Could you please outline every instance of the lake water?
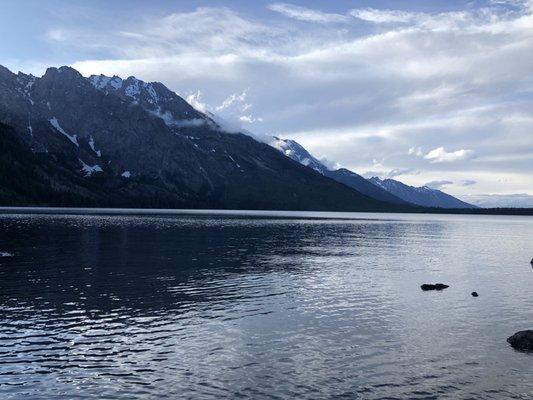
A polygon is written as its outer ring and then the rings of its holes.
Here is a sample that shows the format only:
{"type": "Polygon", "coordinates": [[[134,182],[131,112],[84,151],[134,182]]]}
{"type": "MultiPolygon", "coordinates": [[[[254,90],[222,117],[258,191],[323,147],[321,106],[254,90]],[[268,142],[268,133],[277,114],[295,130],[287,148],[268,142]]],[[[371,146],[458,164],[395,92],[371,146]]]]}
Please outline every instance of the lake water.
{"type": "Polygon", "coordinates": [[[95,215],[83,215],[83,211],[69,211],[73,214],[38,215],[6,210],[0,216],[0,321],[0,399],[166,398],[343,399],[424,398],[474,399],[533,398],[533,354],[516,352],[506,342],[506,338],[518,330],[533,329],[533,217],[523,217],[325,213],[154,212],[146,214],[125,209],[112,216],[102,209],[95,215]],[[420,283],[443,282],[451,287],[441,292],[421,292],[420,283]],[[474,290],[481,295],[476,299],[469,294],[474,290]]]}

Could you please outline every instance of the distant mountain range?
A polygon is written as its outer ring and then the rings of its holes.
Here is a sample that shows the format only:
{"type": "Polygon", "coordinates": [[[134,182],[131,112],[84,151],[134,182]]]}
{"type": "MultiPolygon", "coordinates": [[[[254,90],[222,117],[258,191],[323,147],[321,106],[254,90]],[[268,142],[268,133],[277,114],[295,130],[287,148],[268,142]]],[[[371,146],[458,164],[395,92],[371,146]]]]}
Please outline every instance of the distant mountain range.
{"type": "Polygon", "coordinates": [[[410,203],[426,207],[451,208],[473,208],[474,206],[456,198],[439,190],[430,188],[426,186],[418,187],[410,186],[396,180],[390,179],[383,180],[377,177],[371,177],[369,181],[395,195],[410,203]]]}
{"type": "Polygon", "coordinates": [[[391,179],[382,180],[377,177],[366,179],[352,171],[343,168],[334,170],[328,169],[324,164],[314,157],[298,143],[292,140],[286,139],[281,139],[276,137],[272,144],[276,148],[286,155],[294,160],[315,170],[320,173],[348,186],[368,196],[384,201],[396,204],[413,204],[425,207],[450,208],[475,208],[475,206],[469,204],[439,190],[432,189],[426,186],[420,187],[415,187],[406,185],[398,181],[391,179]]]}
{"type": "Polygon", "coordinates": [[[70,67],[49,68],[41,78],[0,67],[0,205],[105,206],[315,210],[360,211],[430,211],[422,207],[457,208],[474,208],[469,204],[435,189],[412,187],[391,179],[365,178],[347,169],[329,169],[294,140],[273,138],[269,144],[257,140],[246,132],[228,132],[218,117],[198,111],[160,82],[145,82],[134,77],[124,78],[99,75],[86,78],[70,67]]]}
{"type": "Polygon", "coordinates": [[[507,207],[518,208],[533,208],[533,196],[525,193],[508,194],[504,195],[500,194],[471,195],[461,196],[463,200],[482,208],[503,208],[507,207]]]}

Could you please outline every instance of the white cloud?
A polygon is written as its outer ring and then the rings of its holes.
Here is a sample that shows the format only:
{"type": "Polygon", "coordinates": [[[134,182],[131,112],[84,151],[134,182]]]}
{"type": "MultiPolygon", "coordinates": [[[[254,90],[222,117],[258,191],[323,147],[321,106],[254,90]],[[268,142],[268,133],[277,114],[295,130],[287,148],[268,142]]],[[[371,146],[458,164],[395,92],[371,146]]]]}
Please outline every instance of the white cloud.
{"type": "Polygon", "coordinates": [[[411,168],[398,168],[390,171],[386,173],[384,177],[387,179],[391,179],[400,176],[408,174],[416,174],[419,172],[411,168]]]}
{"type": "Polygon", "coordinates": [[[205,113],[208,111],[207,106],[201,99],[202,95],[199,89],[195,92],[191,93],[190,94],[186,96],[186,101],[196,109],[201,112],[205,113]]]}
{"type": "Polygon", "coordinates": [[[344,15],[324,12],[303,7],[286,3],[275,3],[269,5],[268,9],[282,14],[287,17],[302,21],[321,23],[325,23],[346,22],[348,18],[344,15]]]}
{"type": "Polygon", "coordinates": [[[68,37],[68,35],[64,30],[60,29],[52,29],[48,31],[47,31],[45,35],[45,36],[48,40],[60,42],[66,41],[68,37]]]}
{"type": "Polygon", "coordinates": [[[263,119],[260,117],[254,117],[251,115],[242,115],[244,116],[240,116],[239,119],[242,122],[250,123],[259,122],[263,122],[263,119]]]}
{"type": "Polygon", "coordinates": [[[366,8],[362,9],[354,9],[350,11],[350,15],[362,20],[374,23],[405,23],[409,22],[422,15],[423,14],[417,13],[412,13],[403,11],[393,10],[380,10],[372,8],[366,8]]]}
{"type": "Polygon", "coordinates": [[[466,159],[470,157],[474,153],[470,150],[462,149],[455,151],[451,152],[447,152],[442,146],[438,148],[434,149],[427,153],[424,157],[424,159],[429,160],[433,163],[449,162],[453,162],[466,159]]]}
{"type": "Polygon", "coordinates": [[[408,154],[411,155],[415,155],[419,157],[423,156],[423,153],[421,147],[415,148],[416,147],[411,147],[410,149],[409,147],[408,154]]]}
{"type": "Polygon", "coordinates": [[[241,109],[244,111],[250,108],[251,106],[250,104],[246,103],[246,99],[247,95],[246,90],[239,94],[238,93],[234,93],[229,96],[223,101],[221,105],[215,107],[215,111],[219,112],[224,110],[237,103],[241,105],[241,109]]]}

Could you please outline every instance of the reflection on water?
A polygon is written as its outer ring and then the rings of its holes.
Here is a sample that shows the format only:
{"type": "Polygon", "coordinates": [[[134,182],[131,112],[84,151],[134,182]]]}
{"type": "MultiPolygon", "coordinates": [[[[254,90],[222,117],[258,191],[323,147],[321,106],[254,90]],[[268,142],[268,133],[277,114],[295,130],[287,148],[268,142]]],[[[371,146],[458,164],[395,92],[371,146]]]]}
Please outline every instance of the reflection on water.
{"type": "Polygon", "coordinates": [[[533,272],[528,262],[533,255],[533,218],[525,217],[382,215],[376,214],[323,214],[278,218],[274,216],[226,215],[0,215],[0,251],[14,255],[0,258],[0,398],[218,398],[222,397],[281,398],[533,398],[532,355],[513,351],[504,340],[518,329],[533,329],[533,272]],[[420,283],[440,281],[451,286],[441,293],[420,291],[420,283]],[[477,299],[469,295],[474,289],[481,295],[477,299]]]}

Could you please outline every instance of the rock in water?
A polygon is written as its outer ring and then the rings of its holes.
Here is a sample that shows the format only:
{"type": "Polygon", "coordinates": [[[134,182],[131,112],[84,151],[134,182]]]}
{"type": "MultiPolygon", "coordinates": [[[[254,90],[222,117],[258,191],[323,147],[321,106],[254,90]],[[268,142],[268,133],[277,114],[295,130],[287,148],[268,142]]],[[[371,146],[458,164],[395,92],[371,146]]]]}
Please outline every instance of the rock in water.
{"type": "Polygon", "coordinates": [[[475,292],[475,291],[470,294],[474,297],[478,297],[479,296],[477,292],[475,292]]]}
{"type": "Polygon", "coordinates": [[[438,284],[422,284],[421,286],[422,291],[437,290],[439,291],[447,288],[450,286],[440,283],[436,283],[438,284]]]}
{"type": "Polygon", "coordinates": [[[514,348],[518,350],[533,351],[533,330],[523,330],[525,331],[520,331],[516,333],[507,339],[507,342],[514,348]]]}

